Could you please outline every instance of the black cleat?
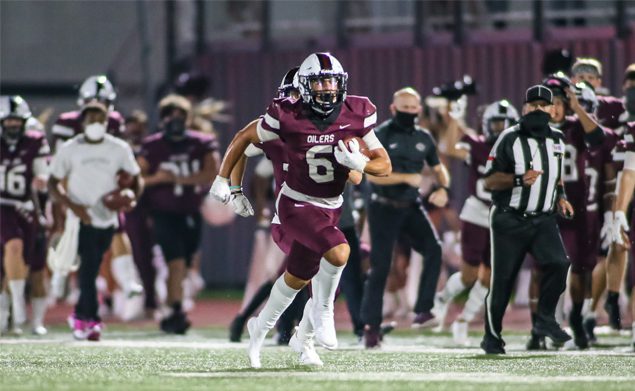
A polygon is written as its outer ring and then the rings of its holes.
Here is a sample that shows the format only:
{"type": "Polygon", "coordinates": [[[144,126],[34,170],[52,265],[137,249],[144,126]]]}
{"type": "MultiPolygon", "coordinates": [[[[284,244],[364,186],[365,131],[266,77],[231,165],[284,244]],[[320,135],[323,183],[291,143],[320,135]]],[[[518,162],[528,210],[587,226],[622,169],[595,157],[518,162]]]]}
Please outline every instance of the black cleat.
{"type": "Polygon", "coordinates": [[[573,333],[575,345],[581,350],[588,349],[589,344],[583,325],[583,320],[581,314],[575,314],[571,311],[569,318],[569,324],[573,333]]]}
{"type": "Polygon", "coordinates": [[[538,336],[546,336],[553,340],[554,343],[558,344],[562,344],[567,341],[571,339],[571,336],[561,329],[561,328],[555,320],[537,320],[533,327],[532,334],[536,334],[538,336]]]}
{"type": "Polygon", "coordinates": [[[597,322],[596,318],[592,317],[587,317],[583,322],[583,327],[587,337],[588,341],[591,345],[595,344],[597,342],[597,338],[594,332],[594,330],[597,324],[597,322]]]}
{"type": "Polygon", "coordinates": [[[243,316],[237,315],[234,319],[230,325],[229,330],[229,338],[230,342],[240,342],[246,321],[246,320],[243,316]]]}
{"type": "Polygon", "coordinates": [[[184,335],[191,325],[191,323],[183,312],[173,312],[173,314],[161,320],[160,325],[160,329],[166,333],[173,334],[184,335]]]}
{"type": "Polygon", "coordinates": [[[621,321],[620,310],[617,295],[614,299],[609,298],[605,301],[604,308],[608,315],[609,324],[612,329],[616,330],[620,330],[622,329],[621,325],[621,321]]]}
{"type": "Polygon", "coordinates": [[[379,331],[380,341],[383,341],[384,336],[390,333],[395,329],[397,324],[394,320],[390,322],[381,324],[379,331]]]}
{"type": "Polygon", "coordinates": [[[373,327],[367,324],[364,329],[364,336],[363,336],[365,348],[368,349],[379,348],[381,345],[381,336],[380,331],[378,327],[373,327]]]}
{"type": "Polygon", "coordinates": [[[529,351],[547,350],[546,342],[544,336],[539,336],[532,333],[526,345],[526,349],[529,351]]]}
{"type": "Polygon", "coordinates": [[[480,347],[484,350],[486,354],[506,354],[504,347],[505,344],[504,341],[493,338],[486,335],[481,342],[480,347]]]}

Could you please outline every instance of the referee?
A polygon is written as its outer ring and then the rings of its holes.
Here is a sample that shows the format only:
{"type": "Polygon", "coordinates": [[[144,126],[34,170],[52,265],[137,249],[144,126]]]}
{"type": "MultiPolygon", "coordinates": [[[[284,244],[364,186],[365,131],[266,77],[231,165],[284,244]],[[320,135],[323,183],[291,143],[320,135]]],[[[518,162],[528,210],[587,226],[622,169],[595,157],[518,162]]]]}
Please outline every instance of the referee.
{"type": "Polygon", "coordinates": [[[561,176],[565,149],[563,132],[549,126],[550,114],[553,107],[551,90],[541,85],[536,85],[526,90],[524,114],[517,125],[504,131],[491,150],[486,167],[485,187],[492,191],[493,205],[490,212],[491,260],[492,277],[486,301],[485,335],[480,347],[488,354],[505,354],[504,343],[501,334],[503,316],[520,267],[527,253],[532,254],[543,273],[536,319],[532,332],[539,336],[549,336],[554,342],[563,343],[571,338],[556,322],[554,314],[559,297],[564,290],[569,263],[557,225],[556,212],[567,218],[573,218],[573,208],[567,200],[561,176]]]}
{"type": "Polygon", "coordinates": [[[437,234],[422,205],[419,190],[422,169],[426,163],[433,171],[439,185],[437,189],[429,195],[428,201],[438,207],[444,207],[447,203],[450,178],[446,168],[439,160],[434,140],[428,131],[416,126],[415,121],[422,108],[420,95],[413,88],[403,88],[394,93],[393,102],[390,107],[393,117],[374,129],[378,138],[386,148],[393,166],[393,172],[387,177],[368,177],[372,192],[368,212],[368,219],[371,238],[370,270],[365,284],[361,307],[361,318],[364,323],[364,339],[366,348],[377,348],[380,343],[380,326],[382,319],[383,295],[392,260],[393,248],[401,232],[409,238],[413,248],[423,256],[425,264],[420,280],[417,302],[414,309],[416,316],[413,322],[413,327],[425,327],[434,325],[436,320],[431,311],[441,266],[441,248],[437,234]]]}

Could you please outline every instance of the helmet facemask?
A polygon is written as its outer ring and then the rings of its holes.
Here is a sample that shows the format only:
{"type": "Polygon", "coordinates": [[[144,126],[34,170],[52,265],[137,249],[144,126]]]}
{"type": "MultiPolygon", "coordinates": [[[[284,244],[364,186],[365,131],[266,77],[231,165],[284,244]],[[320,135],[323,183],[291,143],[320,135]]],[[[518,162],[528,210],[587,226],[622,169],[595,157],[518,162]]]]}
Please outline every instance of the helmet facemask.
{"type": "Polygon", "coordinates": [[[304,101],[310,104],[312,108],[321,114],[326,115],[330,114],[334,108],[344,101],[346,95],[347,73],[331,73],[321,72],[320,74],[307,76],[299,76],[300,90],[304,101]],[[317,85],[323,88],[316,90],[317,85]]]}
{"type": "Polygon", "coordinates": [[[7,144],[11,145],[15,145],[21,138],[25,131],[25,126],[26,122],[23,118],[10,116],[2,119],[1,124],[1,137],[7,144]],[[10,121],[15,123],[8,126],[6,123],[10,121]],[[19,121],[22,124],[18,124],[19,121]]]}

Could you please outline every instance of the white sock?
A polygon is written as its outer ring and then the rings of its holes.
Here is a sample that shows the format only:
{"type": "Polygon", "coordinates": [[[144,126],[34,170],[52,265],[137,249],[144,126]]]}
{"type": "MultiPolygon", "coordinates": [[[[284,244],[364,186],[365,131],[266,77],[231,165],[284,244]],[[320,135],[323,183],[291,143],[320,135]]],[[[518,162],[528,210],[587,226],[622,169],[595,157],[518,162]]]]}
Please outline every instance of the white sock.
{"type": "Polygon", "coordinates": [[[8,327],[8,322],[10,313],[9,313],[11,305],[11,299],[9,293],[2,291],[4,292],[0,292],[0,332],[5,331],[8,327]]]}
{"type": "Polygon", "coordinates": [[[32,322],[33,328],[39,327],[44,325],[44,319],[47,308],[46,297],[40,298],[31,298],[32,312],[32,322]]]}
{"type": "Polygon", "coordinates": [[[587,298],[583,300],[583,305],[581,313],[582,313],[583,317],[587,317],[587,315],[590,311],[592,300],[591,298],[587,298]]]}
{"type": "Polygon", "coordinates": [[[334,307],[334,301],[337,288],[343,271],[346,266],[334,266],[325,259],[323,257],[320,262],[319,271],[312,280],[318,284],[312,293],[317,293],[313,298],[315,307],[322,310],[332,311],[334,307]]]}
{"type": "Polygon", "coordinates": [[[469,323],[469,322],[473,321],[476,315],[480,313],[484,305],[484,301],[488,291],[488,288],[483,285],[478,279],[472,288],[469,293],[468,299],[465,304],[464,308],[461,315],[458,317],[469,323]]]}
{"type": "Polygon", "coordinates": [[[269,298],[262,309],[257,318],[259,328],[268,331],[273,328],[281,315],[289,306],[299,291],[288,286],[284,280],[284,274],[277,279],[272,288],[269,298]]]}
{"type": "Polygon", "coordinates": [[[441,300],[445,303],[449,302],[467,288],[462,281],[462,272],[456,272],[449,277],[443,289],[440,293],[441,300]]]}
{"type": "Polygon", "coordinates": [[[314,334],[314,329],[313,325],[309,319],[310,313],[313,309],[313,299],[309,298],[305,305],[302,318],[298,326],[297,336],[299,340],[304,341],[310,338],[313,338],[314,334]]]}
{"type": "Polygon", "coordinates": [[[126,294],[129,294],[138,283],[139,278],[134,261],[131,255],[121,255],[121,256],[114,258],[111,263],[111,270],[114,278],[117,283],[126,294]]]}
{"type": "Polygon", "coordinates": [[[25,279],[19,280],[9,280],[9,287],[11,294],[12,305],[13,321],[14,325],[19,325],[23,324],[26,320],[26,304],[24,292],[25,290],[25,279]]]}

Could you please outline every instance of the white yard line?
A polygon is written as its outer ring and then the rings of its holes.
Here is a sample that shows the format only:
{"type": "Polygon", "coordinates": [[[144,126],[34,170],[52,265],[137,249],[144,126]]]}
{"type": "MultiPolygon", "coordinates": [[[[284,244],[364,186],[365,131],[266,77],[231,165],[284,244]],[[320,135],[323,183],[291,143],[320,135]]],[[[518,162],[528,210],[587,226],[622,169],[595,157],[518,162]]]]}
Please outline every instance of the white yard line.
{"type": "Polygon", "coordinates": [[[635,382],[635,376],[538,376],[514,375],[495,373],[463,372],[430,373],[384,372],[331,372],[321,371],[311,372],[277,371],[269,372],[265,370],[260,371],[248,372],[187,372],[169,373],[164,376],[190,378],[275,378],[299,378],[308,380],[361,381],[380,382],[397,381],[422,381],[445,382],[451,381],[477,383],[511,383],[534,384],[560,382],[635,382]]]}

